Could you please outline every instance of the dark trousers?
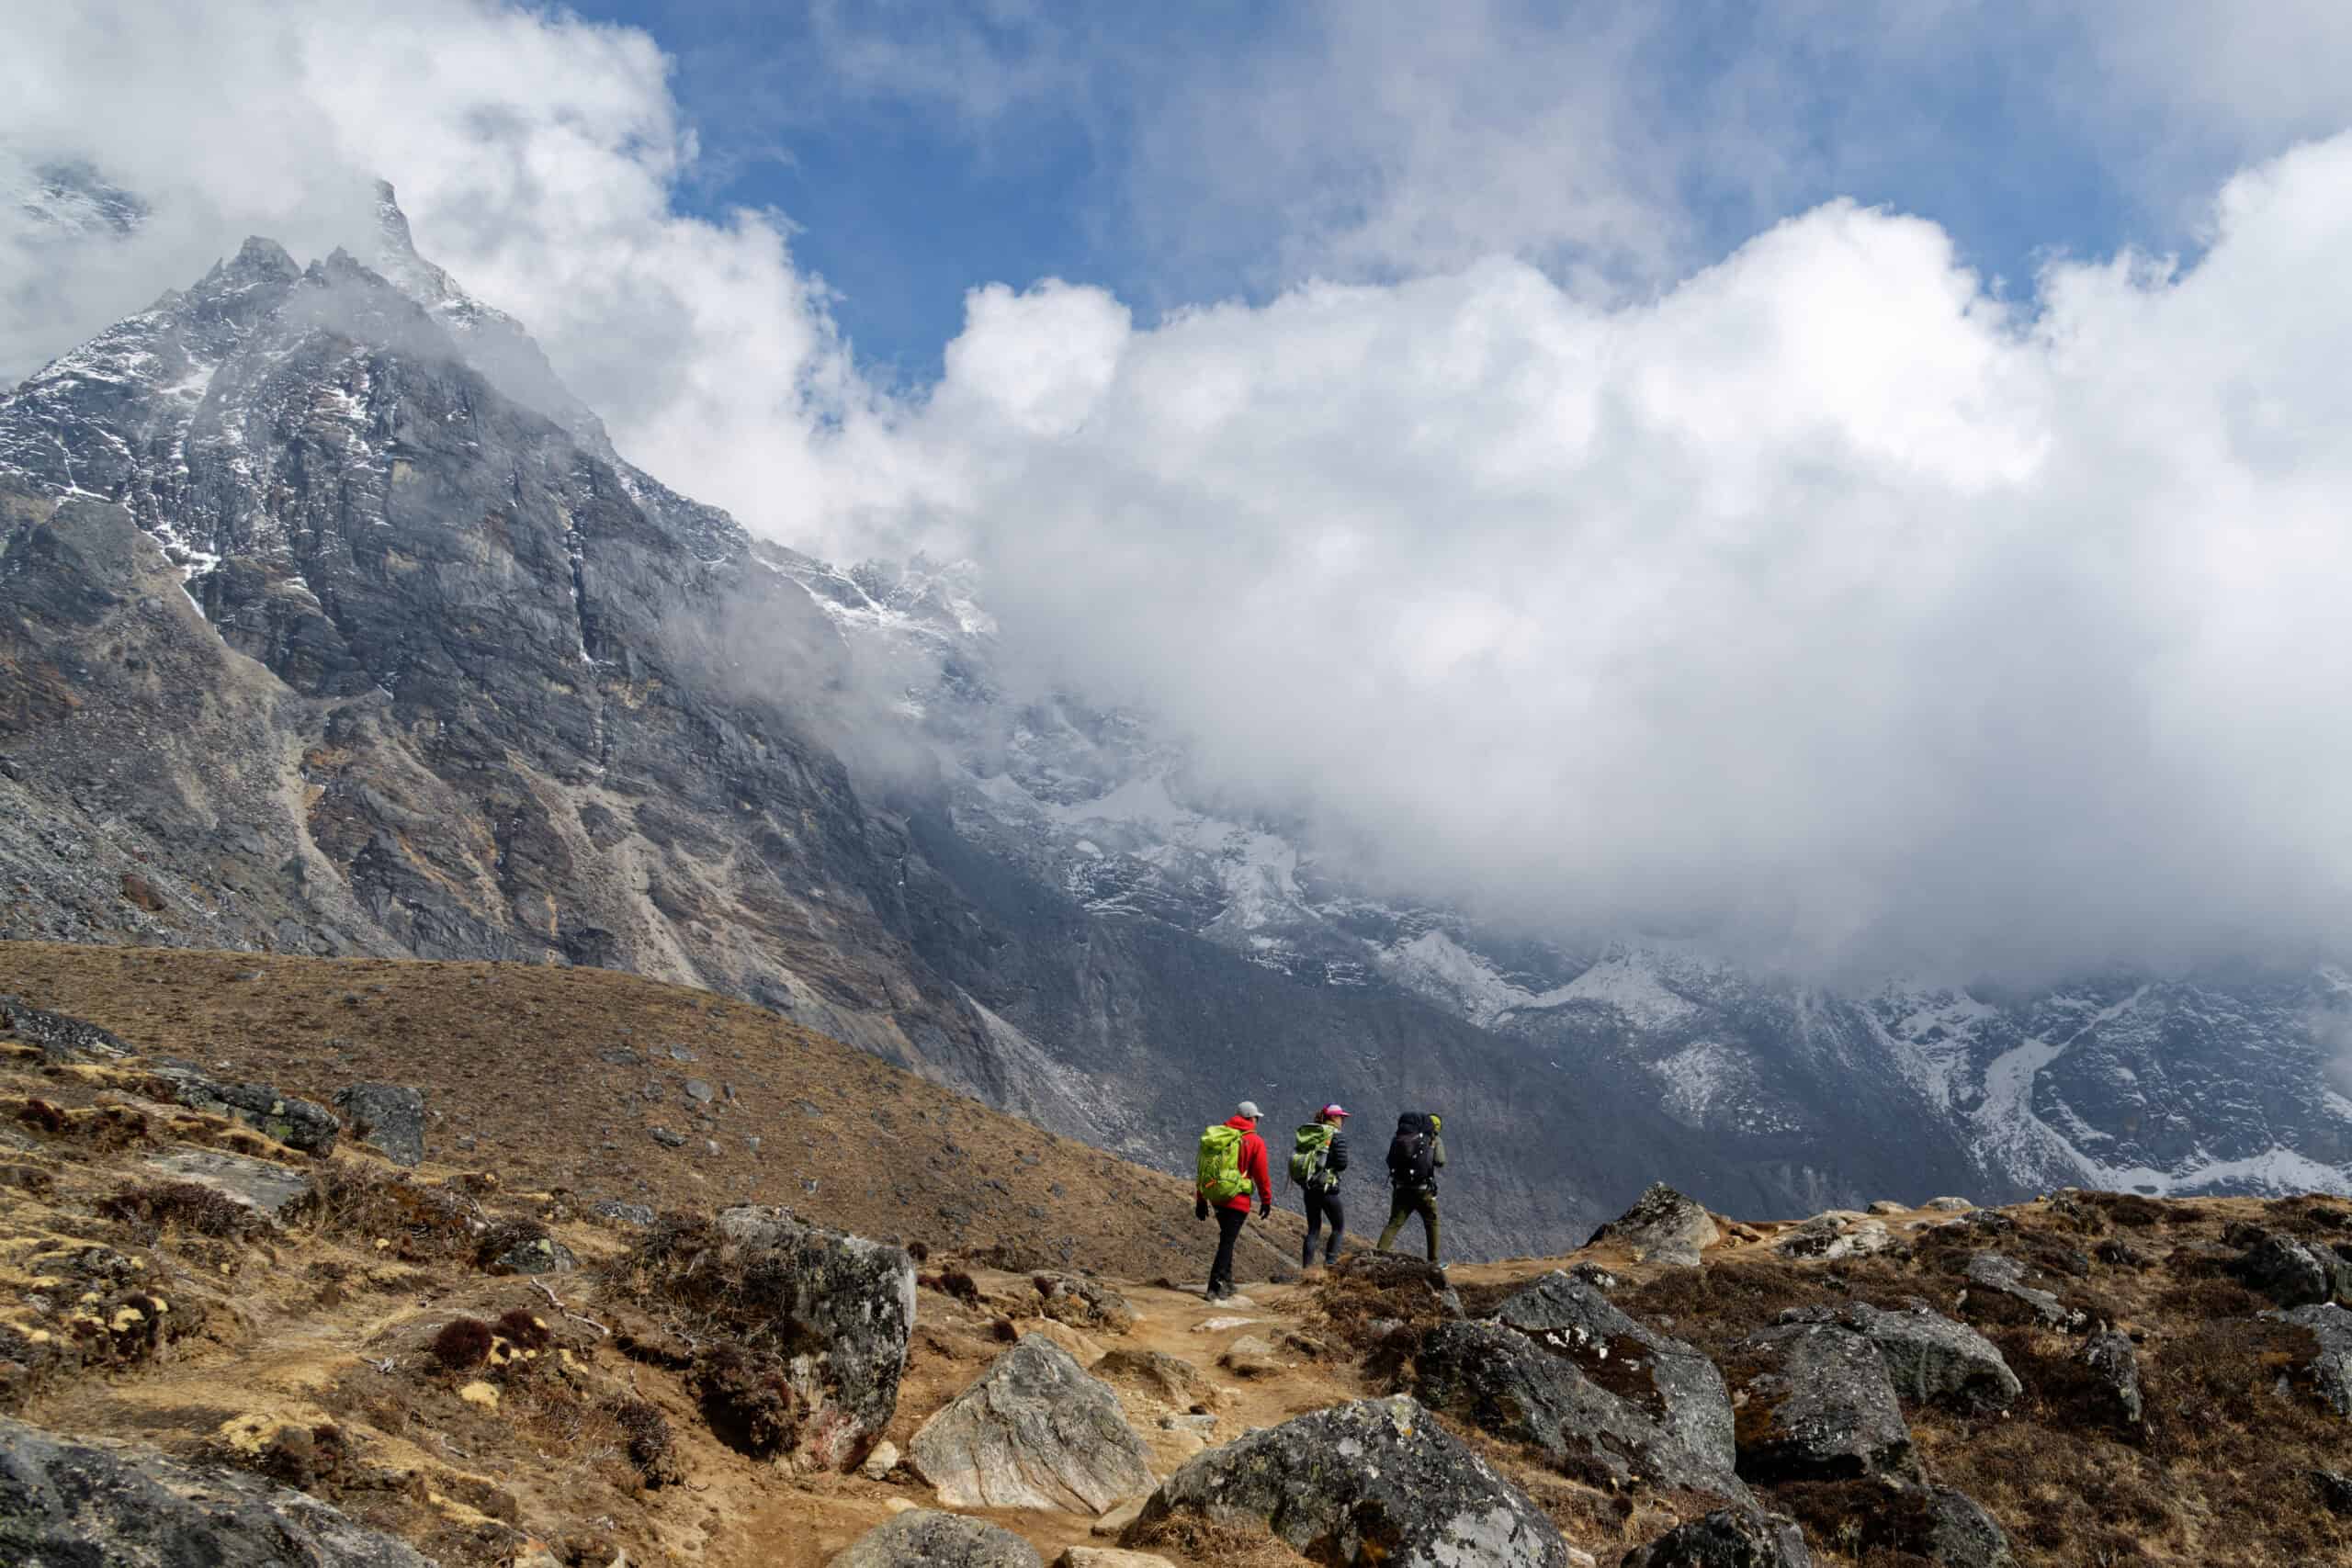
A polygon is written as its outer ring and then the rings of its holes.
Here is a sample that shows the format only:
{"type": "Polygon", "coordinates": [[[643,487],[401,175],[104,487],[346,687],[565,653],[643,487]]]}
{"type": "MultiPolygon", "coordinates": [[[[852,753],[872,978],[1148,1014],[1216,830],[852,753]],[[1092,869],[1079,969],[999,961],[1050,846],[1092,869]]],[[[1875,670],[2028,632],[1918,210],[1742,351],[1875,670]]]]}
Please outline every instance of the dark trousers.
{"type": "Polygon", "coordinates": [[[1439,1215],[1435,1192],[1408,1188],[1393,1190],[1391,1213],[1379,1239],[1377,1250],[1387,1252],[1408,1217],[1416,1213],[1420,1215],[1425,1228],[1428,1260],[1432,1263],[1439,1261],[1439,1215]]]}
{"type": "Polygon", "coordinates": [[[1329,1236],[1325,1257],[1327,1262],[1336,1260],[1340,1247],[1345,1220],[1341,1201],[1337,1189],[1320,1192],[1311,1189],[1305,1191],[1305,1209],[1307,1229],[1302,1255],[1302,1268],[1312,1266],[1317,1249],[1318,1235],[1327,1217],[1329,1224],[1329,1236]]]}
{"type": "Polygon", "coordinates": [[[1219,1232],[1219,1243],[1209,1278],[1209,1292],[1230,1291],[1233,1287],[1234,1252],[1237,1239],[1249,1217],[1250,1210],[1246,1207],[1219,1207],[1214,1211],[1219,1232]]]}

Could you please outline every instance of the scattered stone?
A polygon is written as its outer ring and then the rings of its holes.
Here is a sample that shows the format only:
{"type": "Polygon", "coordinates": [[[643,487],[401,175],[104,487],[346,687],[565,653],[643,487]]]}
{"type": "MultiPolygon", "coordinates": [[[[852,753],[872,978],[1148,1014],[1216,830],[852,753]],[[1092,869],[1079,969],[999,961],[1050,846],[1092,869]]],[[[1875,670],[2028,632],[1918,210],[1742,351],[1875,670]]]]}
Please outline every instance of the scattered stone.
{"type": "Polygon", "coordinates": [[[2352,1515],[2352,1477],[2335,1472],[2315,1469],[2306,1473],[2322,1506],[2340,1517],[2352,1515]]]}
{"type": "Polygon", "coordinates": [[[592,1205],[592,1213],[613,1223],[638,1228],[650,1228],[658,1217],[651,1206],[626,1202],[616,1200],[603,1200],[592,1205]]]}
{"type": "Polygon", "coordinates": [[[332,1100],[347,1122],[352,1138],[379,1151],[399,1166],[413,1168],[423,1162],[425,1154],[424,1136],[425,1107],[422,1092],[411,1087],[381,1083],[359,1083],[338,1089],[332,1100]]]}
{"type": "Polygon", "coordinates": [[[695,1053],[681,1045],[672,1044],[666,1047],[667,1055],[674,1062],[690,1063],[697,1059],[695,1053]]]}
{"type": "Polygon", "coordinates": [[[0,1040],[31,1047],[38,1052],[44,1066],[67,1062],[119,1060],[135,1054],[128,1043],[96,1024],[31,1006],[14,995],[0,995],[0,1040]]]}
{"type": "Polygon", "coordinates": [[[1257,1336],[1243,1336],[1232,1341],[1219,1358],[1219,1364],[1241,1378],[1253,1380],[1277,1374],[1286,1369],[1275,1347],[1264,1337],[1257,1336]]]}
{"type": "Polygon", "coordinates": [[[1161,1556],[1120,1549],[1074,1546],[1066,1549],[1054,1562],[1052,1568],[1172,1568],[1168,1560],[1161,1556]]]}
{"type": "Polygon", "coordinates": [[[1049,1319],[1039,1319],[1029,1324],[1024,1331],[1047,1339],[1069,1354],[1082,1366],[1091,1366],[1104,1355],[1104,1348],[1086,1334],[1065,1324],[1049,1319]]]}
{"type": "Polygon", "coordinates": [[[1145,1388],[1167,1403],[1183,1407],[1207,1404],[1216,1397],[1216,1386],[1191,1362],[1159,1351],[1115,1348],[1091,1364],[1091,1374],[1100,1379],[1127,1382],[1145,1388]]]}
{"type": "Polygon", "coordinates": [[[1856,1302],[1837,1312],[1838,1319],[1871,1342],[1878,1352],[1897,1394],[1915,1403],[1939,1404],[1979,1413],[2008,1408],[2023,1392],[2022,1384],[1997,1348],[1982,1335],[1917,1303],[1906,1312],[1887,1312],[1856,1302]]]}
{"type": "Polygon", "coordinates": [[[1773,1251],[1781,1257],[1831,1261],[1884,1252],[1894,1241],[1883,1221],[1849,1211],[1827,1211],[1793,1227],[1773,1243],[1773,1251]]]}
{"type": "Polygon", "coordinates": [[[2023,1264],[1998,1252],[1981,1251],[1973,1255],[1966,1266],[1965,1276],[1971,1285],[2021,1304],[2048,1327],[2065,1329],[2080,1327],[2084,1314],[2065,1308],[2054,1294],[2023,1283],[2028,1271],[2023,1264]]]}
{"type": "Polygon", "coordinates": [[[860,1467],[860,1473],[868,1480],[881,1482],[898,1466],[901,1456],[896,1445],[886,1440],[873,1450],[860,1467]]]}
{"type": "Polygon", "coordinates": [[[1140,1515],[1147,1500],[1139,1495],[1103,1513],[1091,1528],[1090,1534],[1101,1539],[1117,1540],[1140,1515]]]}
{"type": "Polygon", "coordinates": [[[2352,1312],[2332,1303],[2308,1305],[2283,1312],[2266,1312],[2263,1318],[2288,1323],[2309,1331],[2317,1342],[2317,1355],[2299,1370],[2312,1377],[2319,1397],[2339,1416],[2352,1418],[2352,1312]]]}
{"type": "Polygon", "coordinates": [[[1600,1227],[1588,1241],[1587,1247],[1610,1240],[1631,1248],[1638,1260],[1679,1267],[1698,1267],[1702,1250],[1720,1239],[1721,1232],[1704,1207],[1664,1183],[1653,1183],[1622,1216],[1600,1227]]]}
{"type": "Polygon", "coordinates": [[[1622,1560],[1622,1568],[1811,1568],[1812,1561],[1798,1526],[1785,1517],[1722,1509],[1679,1526],[1647,1545],[1628,1552],[1622,1560]]]}
{"type": "Polygon", "coordinates": [[[232,1083],[213,1078],[189,1063],[171,1062],[149,1070],[153,1077],[180,1104],[198,1111],[232,1119],[293,1148],[322,1156],[331,1152],[340,1134],[340,1123],[329,1109],[311,1101],[282,1094],[268,1086],[232,1083]]]}
{"type": "Polygon", "coordinates": [[[1152,1479],[1143,1441],[1129,1426],[1110,1386],[1088,1375],[1066,1352],[1040,1336],[1029,1335],[995,1360],[983,1376],[925,1422],[910,1443],[910,1463],[949,1506],[1042,1508],[1094,1514],[1150,1486],[1152,1479]]]}
{"type": "Polygon", "coordinates": [[[2018,1568],[2005,1532],[1995,1519],[1969,1495],[1955,1489],[1939,1486],[1929,1489],[1927,1500],[1928,1521],[1924,1545],[1926,1557],[1941,1568],[2018,1568]]]}
{"type": "Polygon", "coordinates": [[[683,1092],[687,1099],[699,1104],[709,1104],[717,1099],[717,1093],[713,1086],[707,1081],[697,1078],[687,1078],[683,1085],[683,1092]]]}
{"type": "Polygon", "coordinates": [[[1884,1361],[1871,1341],[1835,1323],[1800,1322],[1767,1329],[1740,1343],[1733,1381],[1743,1397],[1736,1415],[1737,1471],[1751,1483],[1803,1480],[1844,1480],[1872,1476],[1909,1477],[1917,1466],[1911,1440],[1884,1361]]]}
{"type": "Polygon", "coordinates": [[[1219,1315],[1193,1325],[1189,1332],[1199,1334],[1222,1332],[1253,1325],[1260,1320],[1244,1317],[1219,1315]]]}
{"type": "Polygon", "coordinates": [[[1040,1273],[1032,1281],[1042,1299],[1041,1309],[1046,1316],[1076,1327],[1119,1335],[1132,1330],[1136,1319],[1133,1307],[1123,1295],[1098,1281],[1063,1273],[1040,1273]]]}
{"type": "Polygon", "coordinates": [[[1869,1214],[1884,1217],[1905,1214],[1910,1212],[1909,1206],[1892,1200],[1879,1200],[1868,1203],[1866,1211],[1869,1214]]]}
{"type": "Polygon", "coordinates": [[[332,1506],[241,1470],[195,1468],[140,1449],[68,1441],[17,1422],[0,1419],[0,1557],[13,1562],[118,1568],[180,1568],[184,1564],[333,1563],[341,1568],[434,1568],[404,1542],[359,1525],[332,1506]]]}
{"type": "Polygon", "coordinates": [[[208,1149],[174,1150],[146,1161],[147,1167],[172,1179],[194,1181],[221,1193],[272,1219],[307,1195],[310,1184],[302,1175],[282,1165],[208,1149]]]}
{"type": "Polygon", "coordinates": [[[1041,1557],[1026,1542],[1002,1527],[936,1510],[911,1509],[899,1513],[866,1533],[832,1559],[829,1568],[1043,1568],[1041,1557]]]}
{"type": "Polygon", "coordinates": [[[1940,1196],[1930,1199],[1919,1207],[1927,1210],[1948,1213],[1965,1213],[1973,1210],[1976,1207],[1971,1201],[1956,1196],[1940,1196]]]}
{"type": "Polygon", "coordinates": [[[667,1147],[675,1148],[684,1146],[686,1141],[684,1135],[660,1125],[655,1125],[649,1130],[650,1135],[654,1141],[667,1147]]]}
{"type": "Polygon", "coordinates": [[[1323,1563],[1401,1568],[1568,1568],[1567,1548],[1557,1530],[1529,1498],[1453,1437],[1411,1398],[1397,1396],[1323,1409],[1195,1455],[1155,1491],[1121,1542],[1137,1546],[1155,1524],[1178,1513],[1194,1513],[1215,1524],[1264,1530],[1323,1563]]]}
{"type": "Polygon", "coordinates": [[[1618,1276],[1604,1267],[1589,1261],[1578,1261],[1567,1272],[1571,1278],[1604,1292],[1614,1292],[1622,1282],[1618,1276]]]}
{"type": "Polygon", "coordinates": [[[916,1311],[914,1262],[901,1248],[808,1224],[783,1208],[741,1204],[718,1213],[715,1225],[724,1243],[717,1257],[696,1261],[697,1288],[710,1296],[686,1295],[684,1305],[718,1298],[755,1348],[774,1348],[784,1356],[797,1429],[788,1447],[798,1462],[838,1472],[862,1457],[894,1414],[916,1311]]]}
{"type": "Polygon", "coordinates": [[[566,1246],[549,1236],[540,1235],[522,1240],[492,1258],[487,1266],[487,1271],[494,1275],[536,1275],[570,1271],[577,1268],[577,1258],[566,1246]]]}
{"type": "Polygon", "coordinates": [[[1428,1334],[1415,1356],[1413,1393],[1426,1406],[1459,1416],[1492,1435],[1536,1448],[1556,1465],[1603,1473],[1613,1486],[1638,1481],[1661,1487],[1710,1493],[1747,1502],[1749,1494],[1733,1472],[1732,1409],[1719,1373],[1700,1359],[1713,1386],[1722,1442],[1702,1450],[1670,1427],[1655,1395],[1658,1360],[1635,1340],[1620,1337],[1595,1343],[1582,1358],[1556,1352],[1501,1322],[1441,1324],[1428,1334]]]}
{"type": "Polygon", "coordinates": [[[2143,1419],[2144,1404],[2135,1348],[2127,1335],[2111,1329],[2092,1337],[2085,1350],[2083,1359],[2095,1379],[2109,1397],[2113,1414],[2125,1425],[2137,1425],[2143,1419]]]}

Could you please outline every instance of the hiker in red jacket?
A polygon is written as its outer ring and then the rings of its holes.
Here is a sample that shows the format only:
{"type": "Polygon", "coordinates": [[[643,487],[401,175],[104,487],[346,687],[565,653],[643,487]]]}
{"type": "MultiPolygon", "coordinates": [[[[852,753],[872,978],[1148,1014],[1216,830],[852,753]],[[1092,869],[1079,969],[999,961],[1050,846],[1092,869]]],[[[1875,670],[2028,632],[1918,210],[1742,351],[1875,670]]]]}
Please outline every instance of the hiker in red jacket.
{"type": "MultiPolygon", "coordinates": [[[[1261,1113],[1254,1102],[1244,1100],[1222,1127],[1237,1130],[1242,1134],[1234,1154],[1240,1190],[1215,1199],[1219,1230],[1219,1243],[1204,1296],[1212,1302],[1233,1295],[1233,1257],[1236,1241],[1255,1201],[1261,1220],[1272,1213],[1272,1189],[1268,1149],[1255,1130],[1261,1113]]],[[[1196,1218],[1205,1221],[1210,1215],[1212,1201],[1205,1174],[1196,1178],[1196,1218]]]]}

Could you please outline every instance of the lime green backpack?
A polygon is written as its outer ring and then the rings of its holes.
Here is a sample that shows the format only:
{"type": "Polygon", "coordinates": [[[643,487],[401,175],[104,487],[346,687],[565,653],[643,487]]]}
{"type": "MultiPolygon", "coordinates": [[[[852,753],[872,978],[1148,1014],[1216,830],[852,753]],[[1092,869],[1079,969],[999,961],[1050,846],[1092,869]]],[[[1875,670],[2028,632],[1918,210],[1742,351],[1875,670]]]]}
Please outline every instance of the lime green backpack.
{"type": "Polygon", "coordinates": [[[1288,1178],[1294,1185],[1311,1190],[1320,1187],[1334,1128],[1330,1124],[1320,1121],[1299,1126],[1296,1131],[1295,1147],[1288,1163],[1288,1178]]]}
{"type": "Polygon", "coordinates": [[[1211,1203],[1219,1204],[1253,1193],[1253,1183],[1240,1171],[1239,1150],[1244,1134],[1240,1130],[1222,1123],[1206,1128],[1200,1140],[1197,1161],[1197,1179],[1200,1190],[1211,1203]]]}

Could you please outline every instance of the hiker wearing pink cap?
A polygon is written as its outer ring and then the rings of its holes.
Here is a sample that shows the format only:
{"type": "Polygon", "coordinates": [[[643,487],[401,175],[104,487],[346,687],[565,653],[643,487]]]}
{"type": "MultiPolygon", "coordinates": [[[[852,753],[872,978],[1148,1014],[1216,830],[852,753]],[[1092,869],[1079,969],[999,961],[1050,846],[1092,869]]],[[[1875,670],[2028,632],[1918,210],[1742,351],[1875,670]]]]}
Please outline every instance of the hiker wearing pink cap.
{"type": "Polygon", "coordinates": [[[1338,1180],[1349,1163],[1348,1146],[1340,1125],[1349,1113],[1338,1104],[1327,1104],[1314,1121],[1298,1128],[1288,1168],[1291,1181],[1303,1190],[1307,1228],[1302,1257],[1302,1271],[1313,1273],[1319,1233],[1328,1217],[1329,1227],[1325,1263],[1336,1261],[1345,1224],[1338,1180]]]}

